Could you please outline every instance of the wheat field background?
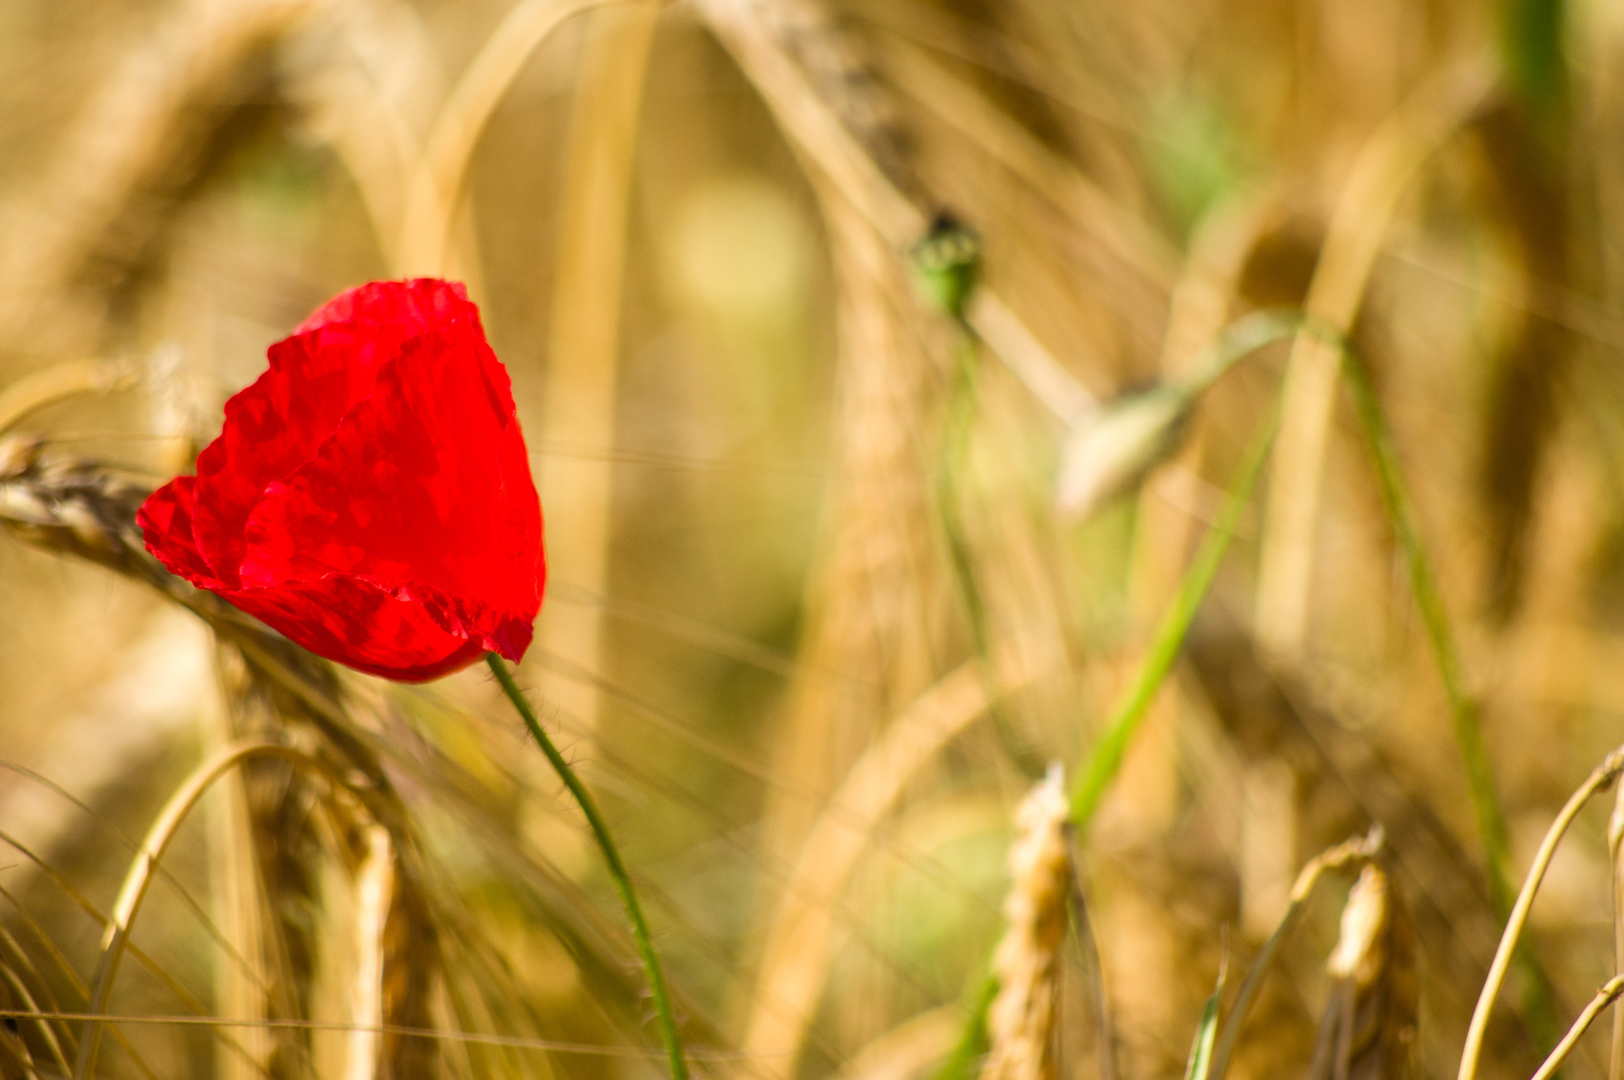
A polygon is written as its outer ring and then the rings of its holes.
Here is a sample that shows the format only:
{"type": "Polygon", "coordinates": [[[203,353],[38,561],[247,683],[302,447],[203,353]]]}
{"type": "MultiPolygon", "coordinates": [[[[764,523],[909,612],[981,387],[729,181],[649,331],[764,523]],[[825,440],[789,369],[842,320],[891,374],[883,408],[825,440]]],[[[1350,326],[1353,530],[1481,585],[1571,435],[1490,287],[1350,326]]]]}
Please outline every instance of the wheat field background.
{"type": "MultiPolygon", "coordinates": [[[[740,1080],[1042,1080],[1184,1076],[1193,1037],[1218,1034],[1233,1077],[1452,1076],[1509,910],[1559,808],[1624,738],[1624,9],[1605,0],[1155,0],[1124,6],[1077,0],[2,0],[0,10],[0,898],[0,1078],[84,1076],[83,1043],[100,1039],[96,1076],[648,1079],[665,1063],[613,890],[582,821],[481,666],[421,688],[340,672],[155,569],[132,531],[134,507],[219,432],[222,402],[262,371],[265,350],[332,294],[366,280],[431,274],[465,281],[512,379],[546,516],[550,583],[520,682],[607,812],[651,915],[696,1073],[740,1080]],[[961,321],[920,285],[980,268],[961,321]],[[1297,875],[1322,850],[1367,835],[1312,881],[1297,875]],[[991,969],[1007,992],[978,1027],[991,969]],[[1202,1017],[1222,971],[1223,1029],[1202,1017]]],[[[1616,971],[1618,832],[1605,770],[1553,856],[1487,1032],[1478,1076],[1529,1076],[1616,971]]],[[[1564,1076],[1619,1076],[1606,1013],[1568,1056],[1564,1076]]]]}

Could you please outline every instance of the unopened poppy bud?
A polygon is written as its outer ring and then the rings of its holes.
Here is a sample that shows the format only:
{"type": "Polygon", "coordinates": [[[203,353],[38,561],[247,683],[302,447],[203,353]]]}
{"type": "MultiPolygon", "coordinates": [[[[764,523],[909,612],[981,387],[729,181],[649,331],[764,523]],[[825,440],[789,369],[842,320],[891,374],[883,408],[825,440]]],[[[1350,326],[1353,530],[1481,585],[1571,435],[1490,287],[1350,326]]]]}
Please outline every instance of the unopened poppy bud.
{"type": "Polygon", "coordinates": [[[937,308],[956,319],[963,320],[969,299],[979,279],[981,262],[981,240],[975,232],[948,213],[941,213],[935,220],[926,236],[912,250],[912,262],[915,281],[922,294],[937,308]]]}

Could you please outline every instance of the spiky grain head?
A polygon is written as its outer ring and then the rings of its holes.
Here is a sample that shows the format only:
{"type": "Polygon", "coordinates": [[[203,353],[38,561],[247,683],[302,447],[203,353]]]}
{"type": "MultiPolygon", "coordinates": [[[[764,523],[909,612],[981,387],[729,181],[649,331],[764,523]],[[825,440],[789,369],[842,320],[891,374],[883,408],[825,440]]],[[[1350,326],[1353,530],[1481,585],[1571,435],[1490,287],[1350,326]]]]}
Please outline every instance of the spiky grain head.
{"type": "Polygon", "coordinates": [[[1067,902],[1072,879],[1070,855],[1066,834],[1069,806],[1057,766],[1022,802],[1016,812],[1017,833],[1008,858],[1013,883],[1003,908],[1009,925],[996,951],[992,965],[1000,988],[988,1015],[990,1052],[980,1080],[1053,1080],[1056,1071],[1050,1043],[1055,1017],[1058,956],[1067,924],[1067,902]]]}

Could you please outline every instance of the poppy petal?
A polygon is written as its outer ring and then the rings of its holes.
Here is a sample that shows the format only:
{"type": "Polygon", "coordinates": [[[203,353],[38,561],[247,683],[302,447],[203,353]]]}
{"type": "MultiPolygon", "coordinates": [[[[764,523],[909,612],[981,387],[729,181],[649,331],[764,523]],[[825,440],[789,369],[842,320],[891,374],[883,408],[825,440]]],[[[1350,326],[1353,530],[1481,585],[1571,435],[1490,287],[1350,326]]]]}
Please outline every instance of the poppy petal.
{"type": "Polygon", "coordinates": [[[203,589],[219,589],[221,584],[196,546],[193,533],[195,510],[195,477],[183,476],[165,484],[147,498],[137,513],[136,520],[148,548],[167,569],[203,589]]]}
{"type": "Polygon", "coordinates": [[[309,651],[367,673],[399,681],[414,682],[429,680],[467,666],[487,650],[480,642],[446,632],[420,604],[400,599],[363,581],[336,575],[313,581],[283,583],[268,588],[225,591],[220,594],[242,610],[266,623],[309,651]]]}
{"type": "Polygon", "coordinates": [[[253,508],[269,483],[287,476],[313,455],[346,414],[371,391],[378,369],[396,356],[404,342],[432,329],[463,319],[479,327],[477,310],[460,284],[421,279],[407,282],[377,282],[348,291],[316,311],[293,336],[269,347],[270,367],[256,382],[227,401],[222,435],[199,456],[197,545],[218,578],[229,585],[236,585],[243,552],[242,531],[253,508]]]}
{"type": "Polygon", "coordinates": [[[409,338],[466,317],[478,323],[477,308],[468,300],[465,287],[460,283],[426,279],[374,282],[344,292],[318,309],[295,330],[296,335],[331,324],[360,320],[404,329],[409,338]]]}
{"type": "Polygon", "coordinates": [[[402,599],[415,598],[448,630],[516,659],[529,643],[542,585],[540,509],[517,424],[508,377],[475,326],[460,322],[410,341],[397,359],[379,371],[373,393],[350,413],[313,457],[285,480],[271,484],[248,520],[240,580],[248,587],[342,575],[364,580],[402,599]]]}

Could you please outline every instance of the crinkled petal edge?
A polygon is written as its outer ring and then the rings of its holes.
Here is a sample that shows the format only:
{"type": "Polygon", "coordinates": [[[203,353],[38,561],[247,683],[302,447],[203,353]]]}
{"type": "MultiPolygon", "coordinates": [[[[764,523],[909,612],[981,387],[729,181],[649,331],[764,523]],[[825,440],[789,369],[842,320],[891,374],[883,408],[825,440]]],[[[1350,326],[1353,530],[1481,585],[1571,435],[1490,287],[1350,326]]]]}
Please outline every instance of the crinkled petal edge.
{"type": "Polygon", "coordinates": [[[503,614],[481,601],[456,597],[438,588],[410,582],[391,584],[362,575],[352,575],[353,579],[402,601],[417,604],[447,633],[479,644],[483,651],[494,651],[514,663],[519,663],[533,640],[535,616],[539,610],[540,597],[527,618],[519,614],[503,614]]]}

